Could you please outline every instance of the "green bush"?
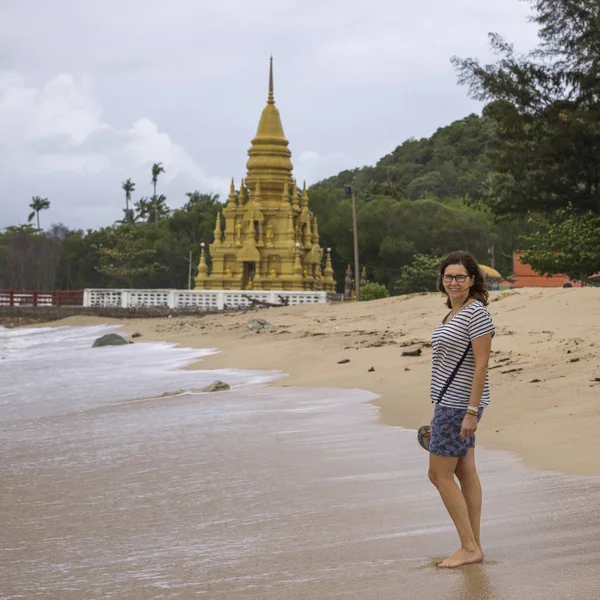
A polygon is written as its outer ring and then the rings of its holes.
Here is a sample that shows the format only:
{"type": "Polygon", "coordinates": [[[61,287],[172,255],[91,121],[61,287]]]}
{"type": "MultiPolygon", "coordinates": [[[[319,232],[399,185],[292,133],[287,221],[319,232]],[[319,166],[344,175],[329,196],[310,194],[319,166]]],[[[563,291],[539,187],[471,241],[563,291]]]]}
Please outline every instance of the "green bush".
{"type": "Polygon", "coordinates": [[[396,282],[396,291],[400,294],[405,294],[436,291],[436,287],[439,270],[442,259],[434,256],[416,254],[411,264],[402,267],[400,277],[396,282]]]}
{"type": "Polygon", "coordinates": [[[389,296],[388,290],[384,285],[376,283],[368,283],[360,288],[360,301],[367,301],[385,298],[389,296]]]}

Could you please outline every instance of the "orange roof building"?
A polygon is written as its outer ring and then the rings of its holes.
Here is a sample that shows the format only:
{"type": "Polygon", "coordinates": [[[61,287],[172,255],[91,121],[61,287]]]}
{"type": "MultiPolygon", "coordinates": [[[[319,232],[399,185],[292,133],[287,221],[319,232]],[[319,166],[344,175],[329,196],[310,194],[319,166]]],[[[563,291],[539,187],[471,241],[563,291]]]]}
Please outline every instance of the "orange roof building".
{"type": "Polygon", "coordinates": [[[583,287],[583,283],[578,281],[574,281],[565,275],[557,275],[549,276],[543,275],[533,270],[531,266],[526,264],[521,263],[519,259],[523,253],[513,253],[513,272],[511,288],[534,287],[542,287],[546,288],[555,287],[564,287],[566,283],[573,287],[583,287]]]}

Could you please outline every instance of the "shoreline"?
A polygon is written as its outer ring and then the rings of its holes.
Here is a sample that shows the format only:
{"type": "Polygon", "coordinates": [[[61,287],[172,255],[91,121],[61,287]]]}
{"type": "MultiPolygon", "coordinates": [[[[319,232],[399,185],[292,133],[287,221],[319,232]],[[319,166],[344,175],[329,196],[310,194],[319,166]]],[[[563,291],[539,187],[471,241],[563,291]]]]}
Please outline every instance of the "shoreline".
{"type": "MultiPolygon", "coordinates": [[[[189,369],[249,369],[281,371],[285,376],[268,384],[272,387],[289,386],[358,389],[379,396],[370,402],[378,407],[380,424],[415,429],[430,420],[432,408],[429,398],[430,335],[445,313],[442,298],[436,293],[366,302],[286,307],[248,312],[134,320],[78,316],[36,325],[40,327],[108,325],[120,325],[123,335],[142,334],[136,342],[164,341],[193,348],[215,348],[219,351],[185,367],[189,369]],[[264,319],[275,327],[258,333],[248,330],[246,324],[251,319],[264,319]],[[403,351],[421,349],[421,356],[402,356],[403,351]]],[[[478,447],[505,450],[517,455],[527,467],[579,475],[600,475],[600,440],[596,434],[600,424],[600,288],[552,289],[525,289],[491,293],[489,309],[497,331],[492,347],[490,370],[492,402],[478,431],[478,447]]]]}

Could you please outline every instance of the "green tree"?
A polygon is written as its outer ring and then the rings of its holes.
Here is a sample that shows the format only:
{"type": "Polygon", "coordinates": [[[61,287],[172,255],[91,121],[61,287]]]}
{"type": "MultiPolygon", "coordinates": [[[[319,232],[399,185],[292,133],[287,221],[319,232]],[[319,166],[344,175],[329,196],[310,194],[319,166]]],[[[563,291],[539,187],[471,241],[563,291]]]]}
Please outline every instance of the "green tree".
{"type": "Polygon", "coordinates": [[[433,171],[416,178],[411,181],[407,188],[407,194],[409,198],[414,200],[429,197],[443,198],[447,196],[447,187],[441,174],[437,171],[433,171]]]}
{"type": "Polygon", "coordinates": [[[213,205],[219,202],[220,194],[206,193],[202,193],[197,190],[193,192],[187,192],[186,195],[188,198],[188,202],[184,206],[184,210],[189,210],[196,205],[201,204],[206,202],[210,205],[213,205]]]}
{"type": "Polygon", "coordinates": [[[112,279],[126,282],[130,287],[134,287],[135,282],[142,276],[150,275],[165,268],[155,260],[156,250],[145,247],[142,231],[138,228],[132,228],[128,226],[122,226],[117,229],[107,230],[106,244],[98,247],[99,262],[96,270],[112,279]]]}
{"type": "Polygon", "coordinates": [[[577,213],[571,205],[556,212],[552,222],[546,231],[534,233],[521,239],[523,255],[520,262],[531,265],[533,269],[544,275],[566,274],[572,279],[586,282],[588,277],[600,272],[600,215],[591,212],[577,213]]]}
{"type": "Polygon", "coordinates": [[[384,285],[372,282],[366,284],[360,288],[360,301],[367,301],[385,298],[389,296],[389,293],[387,289],[384,285]]]}
{"type": "Polygon", "coordinates": [[[40,222],[39,215],[40,211],[48,209],[50,206],[50,202],[47,198],[43,198],[39,196],[34,196],[29,206],[32,210],[28,217],[28,221],[31,222],[35,217],[37,221],[37,230],[40,231],[40,222]]]}
{"type": "Polygon", "coordinates": [[[0,234],[0,288],[49,290],[53,289],[56,281],[57,266],[59,262],[66,228],[61,225],[53,225],[48,232],[41,232],[28,225],[7,228],[4,234],[0,234]]]}
{"type": "Polygon", "coordinates": [[[29,223],[25,224],[22,224],[14,226],[9,226],[5,228],[5,233],[9,234],[10,233],[26,233],[33,234],[38,231],[34,226],[29,223]]]}
{"type": "Polygon", "coordinates": [[[152,213],[152,204],[150,199],[145,197],[141,197],[134,205],[135,213],[135,218],[140,220],[144,222],[150,222],[152,213]]]}
{"type": "Polygon", "coordinates": [[[166,198],[163,194],[156,196],[155,194],[152,198],[150,203],[152,212],[154,216],[154,222],[157,223],[159,219],[162,219],[168,217],[170,213],[170,210],[166,202],[166,198]]]}
{"type": "Polygon", "coordinates": [[[124,215],[122,219],[117,221],[118,224],[123,225],[127,224],[132,225],[136,224],[142,220],[140,214],[136,210],[129,208],[131,209],[123,209],[124,215]]]}
{"type": "Polygon", "coordinates": [[[492,171],[487,183],[487,201],[497,214],[524,214],[531,210],[550,212],[572,203],[576,210],[600,212],[600,163],[597,158],[600,141],[600,35],[598,3],[590,0],[529,0],[535,11],[533,19],[539,26],[540,46],[531,53],[522,56],[498,34],[490,34],[492,50],[502,58],[494,64],[482,65],[477,59],[453,59],[461,83],[467,84],[472,97],[490,103],[483,112],[489,122],[494,137],[487,155],[492,171]]]}
{"type": "Polygon", "coordinates": [[[409,265],[402,267],[401,274],[396,282],[395,289],[400,294],[407,294],[421,292],[431,292],[436,290],[440,267],[442,258],[430,255],[417,254],[409,265]]]}
{"type": "MultiPolygon", "coordinates": [[[[478,255],[486,255],[489,247],[496,240],[492,215],[458,201],[429,199],[413,201],[409,200],[397,201],[388,197],[377,197],[372,201],[364,204],[358,211],[359,243],[362,263],[366,265],[377,281],[391,287],[403,266],[411,263],[415,254],[432,254],[439,256],[458,249],[467,249],[478,255]]],[[[349,262],[351,256],[348,249],[351,239],[346,233],[345,245],[339,249],[342,256],[349,262]]]]}
{"type": "Polygon", "coordinates": [[[131,199],[131,194],[135,189],[135,183],[129,178],[124,182],[122,184],[122,188],[125,192],[126,205],[125,214],[125,218],[129,224],[133,224],[133,214],[129,207],[129,203],[131,199]]]}
{"type": "Polygon", "coordinates": [[[166,172],[161,162],[153,164],[151,171],[152,177],[152,183],[154,192],[152,200],[154,212],[154,222],[157,223],[158,221],[158,207],[159,205],[157,199],[157,184],[159,175],[166,172]]]}

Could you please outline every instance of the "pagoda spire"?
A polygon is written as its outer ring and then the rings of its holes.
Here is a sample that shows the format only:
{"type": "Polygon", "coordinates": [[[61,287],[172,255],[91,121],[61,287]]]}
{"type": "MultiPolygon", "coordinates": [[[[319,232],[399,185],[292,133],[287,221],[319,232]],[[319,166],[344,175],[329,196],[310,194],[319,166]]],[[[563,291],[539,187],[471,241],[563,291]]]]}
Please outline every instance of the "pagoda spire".
{"type": "Polygon", "coordinates": [[[289,206],[289,183],[286,181],[284,185],[284,188],[282,196],[282,203],[284,204],[288,204],[289,206]]]}
{"type": "Polygon", "coordinates": [[[298,209],[299,209],[298,194],[297,184],[295,180],[293,181],[292,194],[292,207],[298,209]]]}
{"type": "Polygon", "coordinates": [[[206,280],[208,279],[208,269],[205,256],[205,243],[203,242],[199,245],[201,245],[201,251],[197,274],[195,278],[195,289],[205,289],[206,280]]]}
{"type": "Polygon", "coordinates": [[[235,207],[237,198],[236,195],[235,190],[235,186],[233,176],[232,178],[230,188],[230,192],[228,198],[228,203],[227,208],[231,208],[235,207]]]}
{"type": "Polygon", "coordinates": [[[312,240],[311,240],[313,245],[317,245],[319,242],[319,234],[318,229],[317,216],[315,215],[313,219],[312,236],[312,240]]]}
{"type": "Polygon", "coordinates": [[[205,242],[201,243],[201,253],[198,270],[198,276],[200,277],[204,277],[207,275],[207,271],[208,269],[205,257],[205,242]]]}
{"type": "Polygon", "coordinates": [[[248,154],[246,182],[250,190],[254,190],[256,183],[260,180],[263,185],[262,193],[265,206],[274,206],[279,205],[283,187],[285,182],[291,179],[293,166],[291,160],[291,152],[288,147],[288,141],[285,136],[279,112],[275,105],[273,77],[273,57],[271,57],[269,67],[269,83],[267,104],[262,112],[256,134],[252,141],[248,154]]]}
{"type": "Polygon", "coordinates": [[[301,204],[302,208],[307,208],[309,203],[309,200],[306,185],[306,181],[303,182],[303,187],[301,199],[301,204]]]}
{"type": "Polygon", "coordinates": [[[293,250],[295,243],[295,233],[293,215],[289,211],[288,216],[287,234],[288,248],[289,250],[293,250]]]}
{"type": "Polygon", "coordinates": [[[331,255],[331,248],[327,248],[326,261],[326,267],[324,273],[326,283],[330,284],[334,284],[335,282],[333,277],[334,273],[332,266],[331,255]]]}
{"type": "Polygon", "coordinates": [[[275,103],[274,99],[274,95],[273,72],[273,57],[271,54],[270,60],[269,83],[268,99],[267,102],[269,104],[273,104],[275,103]]]}
{"type": "Polygon", "coordinates": [[[244,206],[247,200],[247,196],[245,186],[245,181],[242,179],[240,187],[239,198],[239,205],[240,207],[244,206]]]}
{"type": "Polygon", "coordinates": [[[221,212],[218,212],[216,218],[216,222],[214,232],[214,240],[213,245],[216,246],[221,245],[222,241],[221,215],[221,212]]]}
{"type": "Polygon", "coordinates": [[[261,200],[261,190],[260,181],[257,181],[255,188],[254,195],[254,202],[260,206],[261,200]]]}

